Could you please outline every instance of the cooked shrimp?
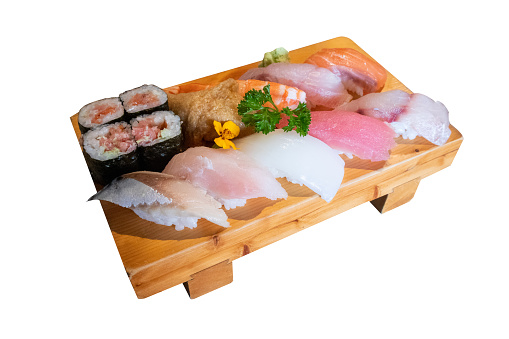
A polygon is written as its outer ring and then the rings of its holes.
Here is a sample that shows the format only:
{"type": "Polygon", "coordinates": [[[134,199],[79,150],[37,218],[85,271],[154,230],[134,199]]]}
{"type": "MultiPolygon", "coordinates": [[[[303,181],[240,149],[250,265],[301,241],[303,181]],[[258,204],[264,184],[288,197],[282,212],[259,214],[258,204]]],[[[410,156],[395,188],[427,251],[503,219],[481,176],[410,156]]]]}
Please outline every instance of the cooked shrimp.
{"type": "MultiPolygon", "coordinates": [[[[239,86],[239,92],[243,97],[250,89],[262,90],[264,86],[270,84],[270,93],[272,98],[278,109],[281,109],[288,106],[291,109],[295,109],[300,102],[306,103],[306,93],[298,88],[288,86],[273,82],[257,80],[236,80],[239,86]]],[[[188,93],[202,90],[217,86],[217,83],[209,84],[189,83],[170,87],[165,89],[166,92],[172,94],[188,93]]]]}
{"type": "Polygon", "coordinates": [[[328,69],[335,74],[340,77],[347,90],[355,93],[360,96],[370,93],[381,91],[384,86],[387,79],[387,72],[380,64],[356,50],[349,48],[332,48],[330,49],[323,49],[310,56],[305,62],[311,64],[328,69]]]}

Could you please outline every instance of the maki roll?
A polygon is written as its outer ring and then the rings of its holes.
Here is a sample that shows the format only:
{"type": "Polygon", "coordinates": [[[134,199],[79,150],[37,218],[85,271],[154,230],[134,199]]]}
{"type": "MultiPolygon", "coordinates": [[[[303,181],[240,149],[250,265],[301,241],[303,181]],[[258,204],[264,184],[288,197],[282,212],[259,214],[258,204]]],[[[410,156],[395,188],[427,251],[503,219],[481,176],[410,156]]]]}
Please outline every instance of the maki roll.
{"type": "Polygon", "coordinates": [[[127,116],[125,120],[128,121],[135,117],[143,114],[147,114],[162,110],[169,110],[168,103],[168,98],[166,92],[160,88],[154,85],[144,85],[125,92],[119,95],[122,102],[127,116]]]}
{"type": "Polygon", "coordinates": [[[82,134],[86,133],[88,130],[104,124],[118,122],[124,120],[124,109],[122,103],[118,97],[108,98],[95,101],[86,105],[81,108],[78,114],[78,125],[82,134]]]}
{"type": "Polygon", "coordinates": [[[83,135],[82,141],[84,156],[94,181],[102,185],[105,185],[118,176],[139,170],[137,149],[137,145],[131,131],[130,125],[125,122],[119,122],[112,124],[107,124],[90,130],[83,135]]]}
{"type": "Polygon", "coordinates": [[[159,111],[154,113],[139,116],[131,120],[132,132],[138,147],[138,153],[140,157],[140,163],[141,169],[151,171],[161,172],[174,155],[182,151],[182,142],[181,121],[179,116],[170,111],[159,111]]]}

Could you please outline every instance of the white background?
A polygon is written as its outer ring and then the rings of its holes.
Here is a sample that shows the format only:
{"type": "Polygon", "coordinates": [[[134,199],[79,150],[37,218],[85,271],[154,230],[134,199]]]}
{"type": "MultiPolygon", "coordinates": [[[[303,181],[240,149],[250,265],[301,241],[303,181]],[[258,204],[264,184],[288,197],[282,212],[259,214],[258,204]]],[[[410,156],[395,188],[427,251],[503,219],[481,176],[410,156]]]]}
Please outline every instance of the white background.
{"type": "Polygon", "coordinates": [[[508,84],[507,19],[499,1],[480,2],[428,1],[413,5],[407,1],[284,1],[243,2],[151,1],[26,1],[1,7],[2,127],[2,215],[0,286],[2,290],[0,328],[10,338],[121,338],[159,337],[242,338],[509,338],[509,235],[507,217],[507,168],[508,84]],[[265,52],[281,46],[291,50],[340,36],[349,37],[410,88],[447,105],[452,123],[466,137],[451,167],[422,180],[412,202],[381,216],[369,202],[233,262],[234,283],[192,301],[181,285],[139,301],[129,283],[99,202],[85,202],[95,191],[69,120],[84,104],[149,82],[166,87],[257,61],[265,52]]]}

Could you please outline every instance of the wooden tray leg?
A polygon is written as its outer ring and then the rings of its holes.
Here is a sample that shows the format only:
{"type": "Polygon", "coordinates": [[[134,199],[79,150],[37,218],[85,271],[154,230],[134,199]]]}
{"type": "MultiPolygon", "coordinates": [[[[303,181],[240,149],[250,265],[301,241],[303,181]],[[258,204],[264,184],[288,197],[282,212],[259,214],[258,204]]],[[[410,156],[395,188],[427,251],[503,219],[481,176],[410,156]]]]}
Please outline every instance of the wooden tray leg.
{"type": "Polygon", "coordinates": [[[408,202],[413,198],[419,184],[421,178],[417,178],[412,180],[394,188],[392,192],[388,194],[378,198],[371,201],[371,204],[381,213],[387,212],[408,202]]]}
{"type": "Polygon", "coordinates": [[[193,299],[233,282],[233,276],[232,263],[227,260],[191,275],[192,279],[184,283],[184,286],[190,298],[193,299]]]}

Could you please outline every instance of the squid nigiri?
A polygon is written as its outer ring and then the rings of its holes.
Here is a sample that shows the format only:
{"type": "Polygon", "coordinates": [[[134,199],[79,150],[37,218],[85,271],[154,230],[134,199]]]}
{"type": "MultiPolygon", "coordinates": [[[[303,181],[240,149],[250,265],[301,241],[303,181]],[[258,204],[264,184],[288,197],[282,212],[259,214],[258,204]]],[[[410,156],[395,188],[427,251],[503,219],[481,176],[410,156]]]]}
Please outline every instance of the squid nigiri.
{"type": "Polygon", "coordinates": [[[240,77],[241,80],[255,79],[259,80],[270,81],[298,88],[306,93],[307,100],[311,108],[315,108],[320,106],[331,109],[345,102],[349,101],[352,97],[346,90],[341,80],[330,71],[324,68],[309,64],[285,63],[275,63],[263,68],[254,68],[249,70],[240,77]]]}
{"type": "Polygon", "coordinates": [[[437,145],[442,145],[446,143],[451,134],[449,126],[449,113],[447,109],[441,102],[436,102],[427,96],[418,93],[410,94],[400,90],[392,90],[386,92],[369,94],[338,107],[337,109],[353,111],[390,123],[396,133],[406,139],[413,139],[418,135],[437,145]]]}
{"type": "Polygon", "coordinates": [[[132,210],[143,219],[167,226],[175,225],[175,230],[182,230],[186,227],[191,228],[196,228],[198,219],[203,218],[211,222],[224,227],[229,227],[226,214],[221,208],[221,204],[210,196],[204,190],[194,186],[190,183],[167,174],[155,172],[140,171],[126,174],[118,177],[88,200],[104,200],[132,210]]]}
{"type": "Polygon", "coordinates": [[[328,49],[323,49],[309,57],[304,63],[307,63],[326,68],[339,77],[343,83],[346,89],[360,96],[374,92],[379,92],[384,86],[387,79],[387,73],[385,69],[375,61],[369,58],[356,50],[349,48],[332,48],[328,49]]]}
{"type": "Polygon", "coordinates": [[[245,205],[247,199],[265,197],[272,200],[281,199],[286,199],[288,195],[281,185],[269,171],[245,154],[239,151],[231,149],[216,149],[205,147],[193,147],[173,157],[162,172],[188,181],[197,186],[204,189],[214,198],[220,202],[228,209],[245,205]]]}
{"type": "Polygon", "coordinates": [[[376,161],[387,160],[390,156],[389,152],[396,144],[394,140],[395,134],[389,125],[376,119],[353,112],[334,110],[336,111],[319,111],[311,112],[311,122],[308,134],[321,140],[334,149],[344,153],[349,156],[354,155],[362,159],[368,159],[372,161],[376,161]]]}
{"type": "Polygon", "coordinates": [[[306,186],[318,194],[325,202],[330,202],[336,194],[342,182],[345,163],[338,153],[321,141],[309,135],[302,137],[295,131],[285,132],[279,129],[265,135],[258,133],[235,140],[239,150],[248,155],[269,169],[275,177],[286,177],[288,181],[306,186]]]}

